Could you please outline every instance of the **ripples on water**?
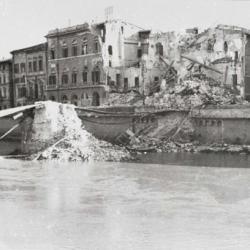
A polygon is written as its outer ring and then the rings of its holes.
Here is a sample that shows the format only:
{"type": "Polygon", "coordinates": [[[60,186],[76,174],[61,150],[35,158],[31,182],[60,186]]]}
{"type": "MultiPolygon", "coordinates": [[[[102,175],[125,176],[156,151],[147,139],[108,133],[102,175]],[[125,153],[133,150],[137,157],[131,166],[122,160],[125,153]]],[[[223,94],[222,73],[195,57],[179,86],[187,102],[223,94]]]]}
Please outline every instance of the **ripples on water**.
{"type": "MultiPolygon", "coordinates": [[[[192,167],[173,165],[155,164],[115,163],[77,164],[36,163],[11,160],[0,160],[0,249],[7,250],[64,250],[93,249],[97,250],[124,249],[151,249],[250,249],[250,168],[228,168],[192,167]]],[[[200,163],[206,165],[207,159],[204,154],[200,163]]],[[[191,157],[185,160],[192,164],[191,157]]],[[[154,161],[160,162],[156,157],[154,161]]],[[[179,157],[174,163],[178,163],[179,157]]],[[[247,158],[244,163],[248,164],[247,158]]],[[[148,161],[145,155],[144,160],[148,161]]],[[[169,156],[170,163],[172,158],[169,156]]]]}

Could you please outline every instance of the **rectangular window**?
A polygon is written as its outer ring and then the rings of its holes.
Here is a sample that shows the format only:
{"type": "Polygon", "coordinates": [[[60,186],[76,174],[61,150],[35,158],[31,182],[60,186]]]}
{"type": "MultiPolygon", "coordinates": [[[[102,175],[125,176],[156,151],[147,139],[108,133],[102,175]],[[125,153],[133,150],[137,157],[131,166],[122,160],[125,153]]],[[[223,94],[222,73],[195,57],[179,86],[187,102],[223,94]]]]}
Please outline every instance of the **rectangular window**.
{"type": "Polygon", "coordinates": [[[33,61],[33,71],[36,72],[37,70],[37,61],[33,61]]]}
{"type": "Polygon", "coordinates": [[[53,59],[51,60],[55,59],[55,51],[56,50],[52,49],[50,51],[50,59],[53,59]]]}
{"type": "Polygon", "coordinates": [[[124,90],[125,92],[128,91],[128,78],[124,78],[124,90]]]}
{"type": "Polygon", "coordinates": [[[62,51],[62,57],[66,58],[67,56],[68,58],[68,48],[66,47],[64,47],[62,51]]]}
{"type": "Polygon", "coordinates": [[[28,63],[29,71],[30,72],[32,72],[32,62],[30,62],[28,63]]]}
{"type": "Polygon", "coordinates": [[[86,55],[87,53],[87,44],[83,44],[82,47],[82,55],[86,55]]]}
{"type": "Polygon", "coordinates": [[[95,83],[99,83],[100,81],[100,71],[93,71],[92,74],[92,82],[95,83]]]}
{"type": "Polygon", "coordinates": [[[139,88],[139,77],[135,77],[135,88],[139,88]]]}
{"type": "Polygon", "coordinates": [[[120,87],[121,79],[121,75],[120,74],[116,74],[116,83],[117,87],[120,87]]]}
{"type": "Polygon", "coordinates": [[[63,85],[68,84],[68,75],[67,74],[63,74],[62,77],[62,83],[63,85]]]}
{"type": "Polygon", "coordinates": [[[56,85],[56,75],[50,75],[49,78],[49,85],[56,85]]]}
{"type": "Polygon", "coordinates": [[[3,87],[3,97],[6,98],[7,96],[7,92],[5,87],[3,87]]]}
{"type": "Polygon", "coordinates": [[[43,59],[41,58],[39,58],[39,63],[38,61],[39,66],[37,67],[39,67],[39,71],[43,71],[43,59]]]}
{"type": "Polygon", "coordinates": [[[84,71],[82,75],[83,79],[83,82],[86,83],[87,83],[88,78],[87,80],[88,72],[86,70],[85,73],[84,71]]]}
{"type": "Polygon", "coordinates": [[[21,63],[21,72],[24,73],[25,71],[25,63],[21,63]]]}
{"type": "Polygon", "coordinates": [[[137,57],[140,58],[142,57],[142,49],[138,49],[137,52],[137,57]]]}
{"type": "Polygon", "coordinates": [[[74,84],[74,86],[77,82],[77,74],[78,73],[74,72],[72,74],[72,84],[74,84]]]}
{"type": "Polygon", "coordinates": [[[96,40],[94,45],[95,47],[95,52],[98,52],[99,50],[98,42],[96,40]]]}
{"type": "Polygon", "coordinates": [[[72,47],[72,56],[77,56],[77,46],[76,45],[72,47]]]}
{"type": "Polygon", "coordinates": [[[19,71],[19,64],[14,64],[14,73],[17,73],[18,75],[19,71]]]}

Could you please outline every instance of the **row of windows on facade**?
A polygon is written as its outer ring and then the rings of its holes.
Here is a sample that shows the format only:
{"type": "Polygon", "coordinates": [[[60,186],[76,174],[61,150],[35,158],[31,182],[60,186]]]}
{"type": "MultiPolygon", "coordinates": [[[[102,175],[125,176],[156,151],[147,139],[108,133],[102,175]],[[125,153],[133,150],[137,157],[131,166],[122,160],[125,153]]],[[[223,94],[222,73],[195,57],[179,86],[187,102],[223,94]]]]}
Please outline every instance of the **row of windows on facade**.
{"type": "MultiPolygon", "coordinates": [[[[80,54],[78,50],[79,49],[77,44],[72,44],[71,51],[71,56],[85,55],[91,52],[88,47],[87,43],[82,44],[80,54]]],[[[65,44],[62,48],[62,57],[65,58],[66,58],[70,56],[69,51],[69,49],[67,45],[65,47],[65,44]]],[[[53,47],[50,51],[50,59],[56,59],[56,55],[55,50],[53,47]]],[[[99,46],[97,40],[94,44],[93,53],[98,53],[99,51],[99,46]]]]}
{"type": "Polygon", "coordinates": [[[10,68],[6,67],[6,64],[0,64],[0,71],[4,71],[9,69],[10,68]]]}
{"type": "MultiPolygon", "coordinates": [[[[92,71],[92,82],[95,83],[100,83],[100,71],[92,71]]],[[[69,74],[65,73],[63,73],[61,79],[62,84],[65,85],[70,83],[69,74]]],[[[71,75],[71,83],[73,84],[77,84],[78,82],[78,74],[77,72],[73,72],[71,75]]],[[[49,76],[49,85],[56,85],[56,80],[57,82],[56,74],[55,76],[54,74],[49,76]]],[[[88,73],[89,72],[85,71],[82,74],[82,81],[85,83],[89,82],[88,81],[88,73]]]]}
{"type": "MultiPolygon", "coordinates": [[[[42,58],[37,61],[35,60],[33,61],[29,61],[28,64],[28,71],[31,72],[38,72],[43,71],[43,60],[42,58]]],[[[19,64],[14,64],[14,73],[18,74],[19,73],[25,73],[26,71],[26,65],[25,63],[21,63],[19,64]]]]}
{"type": "Polygon", "coordinates": [[[43,85],[41,85],[35,84],[34,89],[31,85],[29,88],[29,93],[27,92],[27,88],[24,86],[18,88],[17,91],[17,97],[19,98],[28,97],[32,99],[38,99],[38,98],[43,96],[44,94],[44,90],[43,85]]]}

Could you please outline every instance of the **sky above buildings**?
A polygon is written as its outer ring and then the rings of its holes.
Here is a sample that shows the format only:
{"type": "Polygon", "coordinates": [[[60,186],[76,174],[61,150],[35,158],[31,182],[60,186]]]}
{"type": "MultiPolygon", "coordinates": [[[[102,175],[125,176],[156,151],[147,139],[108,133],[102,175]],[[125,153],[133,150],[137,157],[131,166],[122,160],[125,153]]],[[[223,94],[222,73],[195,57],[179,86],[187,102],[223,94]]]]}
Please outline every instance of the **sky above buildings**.
{"type": "Polygon", "coordinates": [[[10,57],[9,51],[22,48],[46,41],[44,37],[50,29],[60,28],[92,21],[97,22],[104,20],[104,9],[109,6],[114,6],[114,17],[118,17],[147,29],[150,28],[163,31],[174,30],[179,30],[197,26],[203,28],[214,26],[218,24],[226,24],[242,26],[250,29],[250,0],[151,0],[88,0],[0,0],[0,59],[4,57],[10,57]]]}

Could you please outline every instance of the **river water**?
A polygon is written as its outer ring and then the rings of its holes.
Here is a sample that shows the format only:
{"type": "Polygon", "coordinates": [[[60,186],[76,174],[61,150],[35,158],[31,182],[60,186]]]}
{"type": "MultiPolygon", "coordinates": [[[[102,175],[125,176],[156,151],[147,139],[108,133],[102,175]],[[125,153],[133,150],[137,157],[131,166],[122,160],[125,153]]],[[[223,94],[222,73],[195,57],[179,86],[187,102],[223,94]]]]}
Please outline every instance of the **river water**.
{"type": "Polygon", "coordinates": [[[86,250],[106,250],[133,249],[137,250],[186,249],[250,249],[250,167],[250,160],[245,156],[225,156],[217,154],[190,155],[162,154],[160,155],[146,155],[141,157],[142,163],[97,163],[93,164],[73,163],[39,163],[0,159],[0,250],[7,250],[86,250]]]}

